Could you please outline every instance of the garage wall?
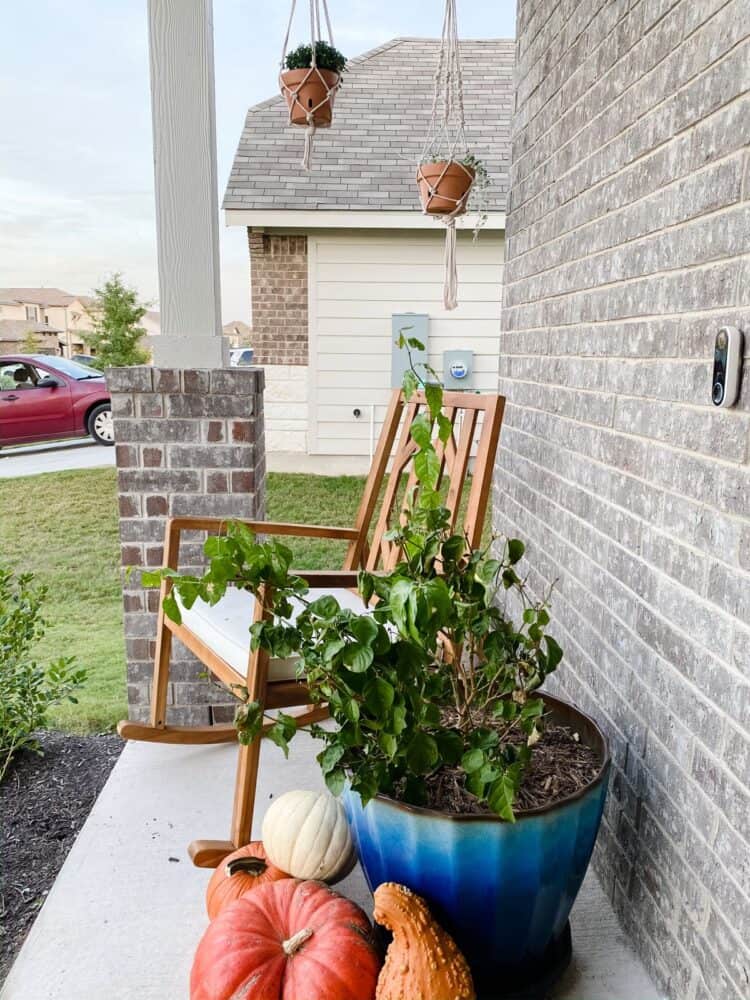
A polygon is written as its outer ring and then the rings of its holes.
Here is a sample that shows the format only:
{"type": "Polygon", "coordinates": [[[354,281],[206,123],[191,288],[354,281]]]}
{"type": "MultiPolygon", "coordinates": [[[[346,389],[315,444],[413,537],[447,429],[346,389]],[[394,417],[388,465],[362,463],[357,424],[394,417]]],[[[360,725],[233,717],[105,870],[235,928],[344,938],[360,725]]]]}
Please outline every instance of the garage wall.
{"type": "Polygon", "coordinates": [[[442,351],[461,347],[475,351],[475,389],[494,392],[497,386],[504,239],[502,233],[485,231],[474,244],[471,233],[458,233],[459,308],[449,313],[442,308],[444,229],[436,224],[435,231],[381,232],[352,232],[308,236],[309,296],[309,451],[314,454],[369,456],[371,411],[375,407],[375,438],[380,431],[391,387],[391,315],[402,311],[429,314],[430,364],[442,371],[442,351]],[[355,408],[362,410],[359,419],[352,414],[355,408]]]}

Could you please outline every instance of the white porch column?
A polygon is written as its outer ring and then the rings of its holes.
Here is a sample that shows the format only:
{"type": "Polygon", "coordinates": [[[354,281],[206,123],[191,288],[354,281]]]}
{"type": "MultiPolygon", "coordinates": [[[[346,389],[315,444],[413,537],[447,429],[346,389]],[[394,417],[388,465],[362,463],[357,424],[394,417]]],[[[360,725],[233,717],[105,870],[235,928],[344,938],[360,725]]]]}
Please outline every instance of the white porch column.
{"type": "Polygon", "coordinates": [[[228,342],[222,337],[219,254],[212,0],[148,0],[157,235],[161,320],[161,335],[150,339],[156,366],[175,368],[215,368],[228,366],[228,342]]]}

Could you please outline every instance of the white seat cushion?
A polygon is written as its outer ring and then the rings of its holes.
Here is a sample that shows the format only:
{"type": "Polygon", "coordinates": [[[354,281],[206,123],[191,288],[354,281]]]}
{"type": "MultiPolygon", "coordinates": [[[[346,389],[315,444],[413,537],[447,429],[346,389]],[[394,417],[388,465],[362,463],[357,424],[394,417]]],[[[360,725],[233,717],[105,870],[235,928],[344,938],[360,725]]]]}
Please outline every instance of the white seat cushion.
{"type": "MultiPolygon", "coordinates": [[[[221,601],[212,606],[200,599],[196,600],[192,608],[186,609],[176,594],[181,610],[183,624],[214,652],[233,667],[244,677],[246,673],[250,651],[250,639],[249,628],[253,621],[255,597],[248,591],[230,587],[221,601]]],[[[359,596],[346,589],[327,589],[323,590],[310,590],[306,596],[308,602],[326,594],[334,596],[342,607],[364,614],[367,609],[359,596]]],[[[277,681],[296,679],[297,657],[284,658],[271,658],[269,665],[269,681],[277,681]]],[[[302,603],[295,600],[292,622],[304,607],[302,603]]]]}

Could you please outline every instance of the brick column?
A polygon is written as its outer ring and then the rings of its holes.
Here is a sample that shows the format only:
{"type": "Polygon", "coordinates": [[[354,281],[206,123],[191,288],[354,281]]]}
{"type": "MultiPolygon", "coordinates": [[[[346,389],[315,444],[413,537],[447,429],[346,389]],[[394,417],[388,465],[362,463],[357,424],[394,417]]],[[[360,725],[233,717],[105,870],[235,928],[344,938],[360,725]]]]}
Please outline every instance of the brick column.
{"type": "MultiPolygon", "coordinates": [[[[257,368],[207,370],[136,367],[111,370],[108,375],[115,425],[122,567],[160,567],[165,520],[173,515],[264,517],[265,465],[263,409],[264,373],[257,368]]],[[[138,572],[132,570],[129,578],[124,577],[123,592],[129,711],[132,719],[142,720],[148,717],[159,593],[142,589],[138,572]]],[[[232,717],[226,693],[198,675],[204,670],[183,646],[176,642],[173,652],[168,717],[172,724],[204,724],[232,717]]],[[[186,536],[181,549],[181,570],[199,570],[203,562],[201,537],[186,536]]]]}
{"type": "Polygon", "coordinates": [[[248,238],[251,262],[251,276],[253,327],[253,344],[256,362],[265,365],[308,365],[308,257],[306,236],[256,233],[249,229],[248,238]]]}

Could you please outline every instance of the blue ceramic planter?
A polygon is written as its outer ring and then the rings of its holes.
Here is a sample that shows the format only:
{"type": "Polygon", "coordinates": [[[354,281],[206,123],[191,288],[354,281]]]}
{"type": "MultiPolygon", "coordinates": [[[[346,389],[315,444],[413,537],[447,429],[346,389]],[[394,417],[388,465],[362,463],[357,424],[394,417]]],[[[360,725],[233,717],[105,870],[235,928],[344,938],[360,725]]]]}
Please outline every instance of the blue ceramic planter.
{"type": "Polygon", "coordinates": [[[595,780],[582,791],[543,809],[518,812],[515,825],[484,815],[454,816],[404,804],[380,795],[363,809],[359,796],[346,790],[344,804],[362,865],[371,890],[386,880],[404,884],[427,900],[435,916],[453,936],[469,961],[477,983],[503,982],[516,971],[532,969],[544,962],[566,934],[568,917],[586,871],[596,839],[605,799],[610,762],[605,739],[593,721],[571,706],[548,696],[544,697],[556,723],[571,726],[587,744],[598,750],[602,764],[595,780]]]}

